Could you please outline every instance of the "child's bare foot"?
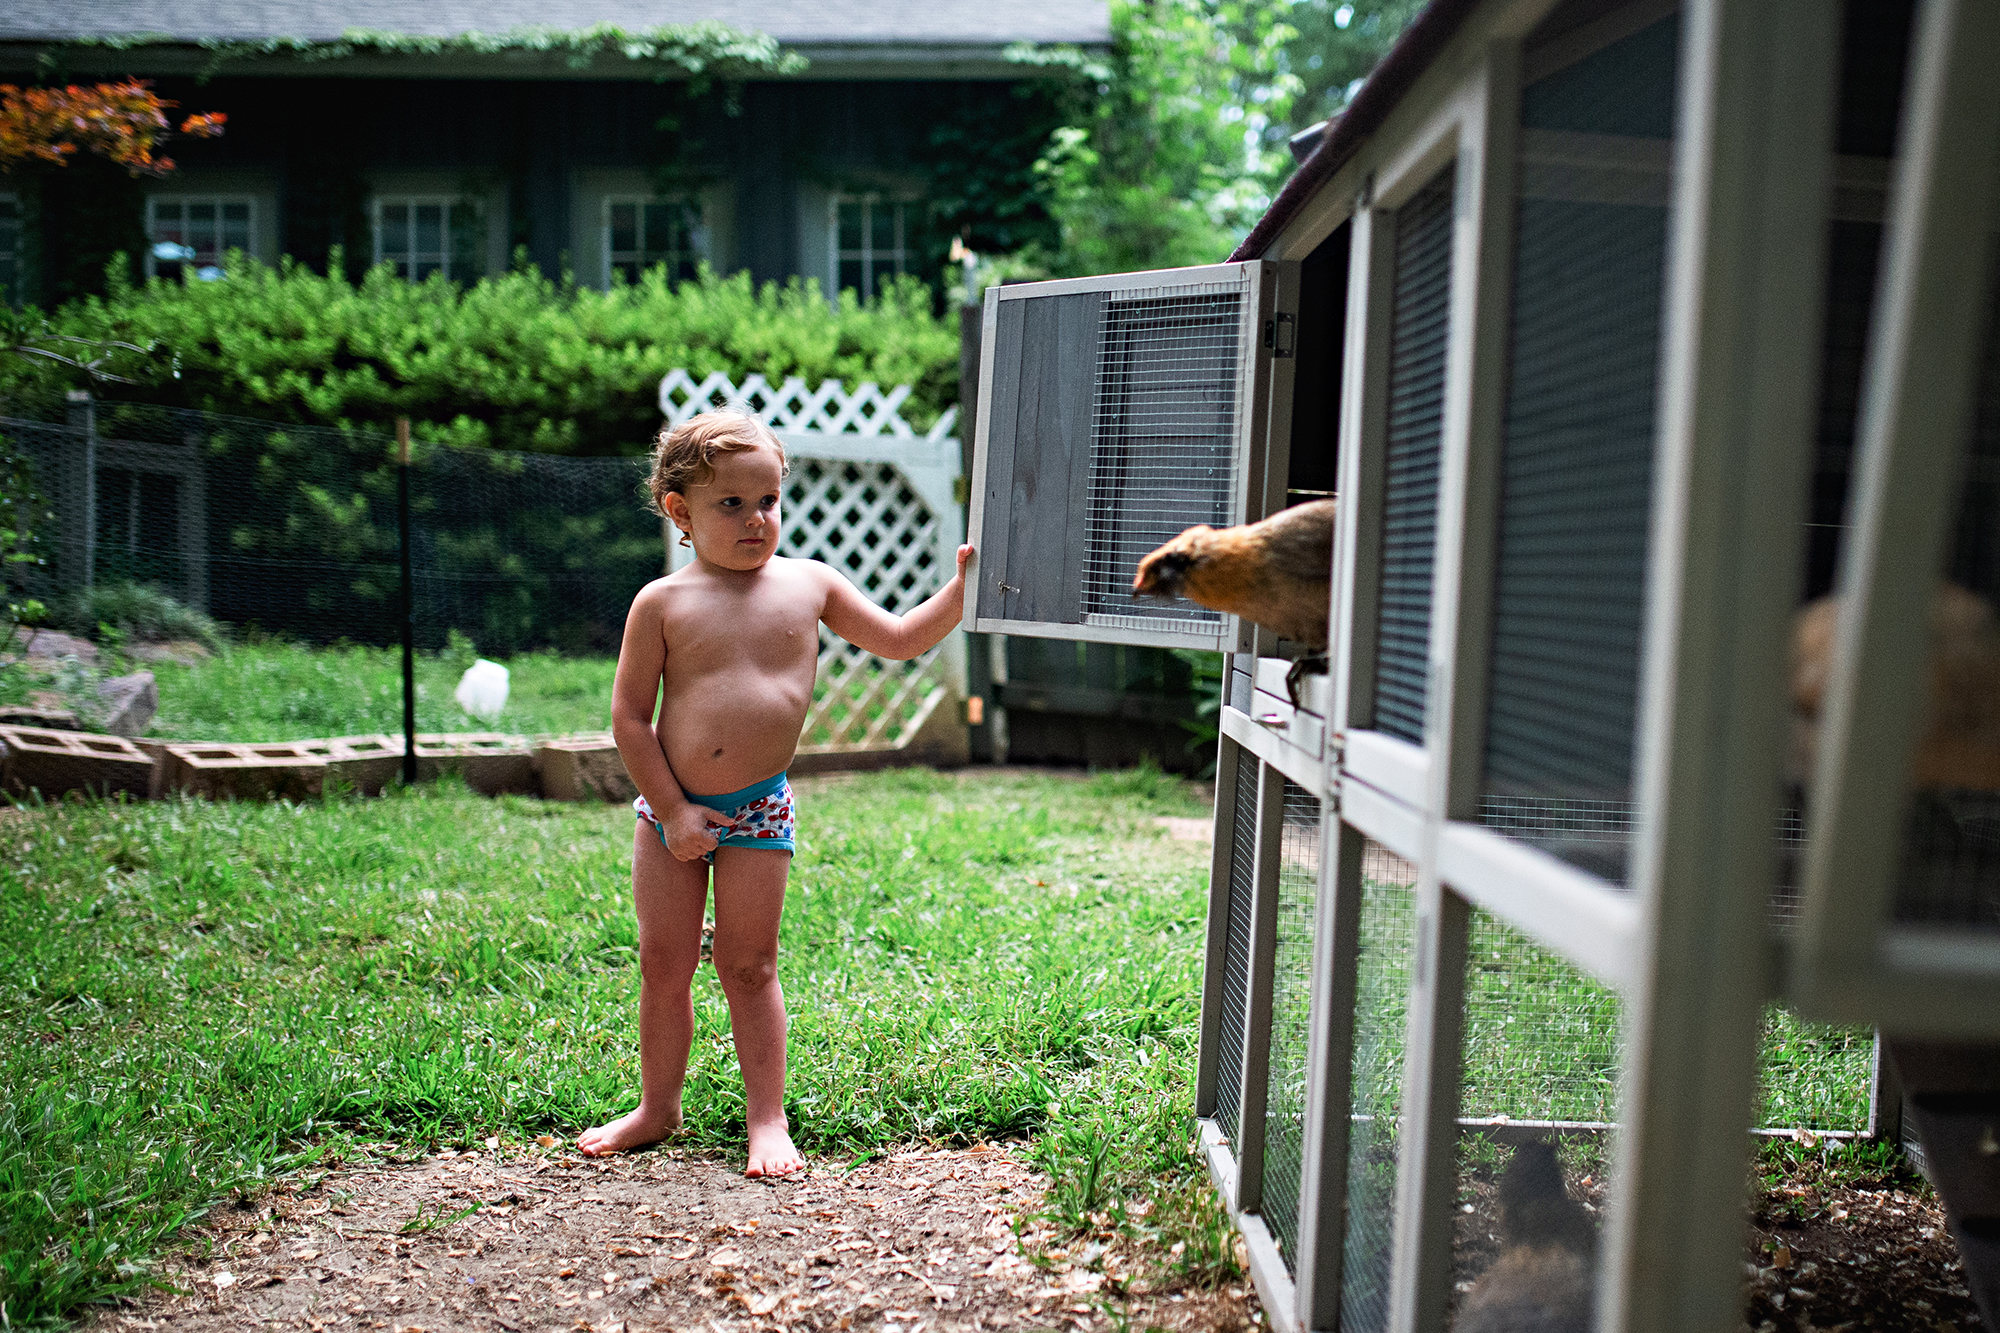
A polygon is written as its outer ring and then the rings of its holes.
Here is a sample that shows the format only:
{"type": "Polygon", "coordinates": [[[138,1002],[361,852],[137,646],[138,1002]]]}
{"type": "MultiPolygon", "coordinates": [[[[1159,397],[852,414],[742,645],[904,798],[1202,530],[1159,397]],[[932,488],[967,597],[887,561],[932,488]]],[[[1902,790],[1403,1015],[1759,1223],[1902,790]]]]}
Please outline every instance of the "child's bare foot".
{"type": "Polygon", "coordinates": [[[663,1115],[655,1113],[642,1103],[640,1107],[620,1118],[604,1125],[587,1129],[577,1140],[578,1149],[586,1156],[608,1155],[649,1145],[678,1132],[682,1126],[682,1117],[677,1108],[663,1115]]]}
{"type": "Polygon", "coordinates": [[[787,1176],[804,1168],[805,1162],[789,1135],[787,1125],[782,1119],[773,1124],[751,1127],[746,1178],[787,1176]]]}

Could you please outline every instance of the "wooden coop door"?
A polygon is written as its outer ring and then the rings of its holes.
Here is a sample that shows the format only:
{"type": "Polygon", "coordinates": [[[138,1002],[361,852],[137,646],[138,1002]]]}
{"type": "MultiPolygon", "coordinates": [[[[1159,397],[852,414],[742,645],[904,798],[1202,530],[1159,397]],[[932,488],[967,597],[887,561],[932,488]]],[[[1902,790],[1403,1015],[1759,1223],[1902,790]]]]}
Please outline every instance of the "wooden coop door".
{"type": "Polygon", "coordinates": [[[1276,341],[1277,264],[1253,262],[988,288],[969,535],[979,552],[968,591],[964,627],[969,631],[1225,651],[1239,647],[1237,619],[1181,600],[1134,599],[1130,588],[1140,558],[1194,524],[1225,526],[1245,521],[1247,500],[1260,482],[1271,346],[1276,341]]]}

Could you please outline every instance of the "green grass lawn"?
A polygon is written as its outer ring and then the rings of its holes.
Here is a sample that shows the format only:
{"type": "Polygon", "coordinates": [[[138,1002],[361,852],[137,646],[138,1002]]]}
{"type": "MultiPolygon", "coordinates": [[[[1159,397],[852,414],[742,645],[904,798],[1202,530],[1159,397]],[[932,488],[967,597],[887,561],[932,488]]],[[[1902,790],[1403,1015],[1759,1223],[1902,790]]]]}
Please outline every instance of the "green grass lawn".
{"type": "MultiPolygon", "coordinates": [[[[364,647],[309,648],[285,642],[238,644],[191,666],[172,662],[153,663],[161,707],[147,734],[163,738],[210,741],[279,741],[352,734],[402,731],[401,650],[364,647]]],[[[416,664],[418,730],[426,732],[492,730],[529,734],[607,730],[615,658],[565,658],[549,651],[508,658],[510,689],[506,709],[489,723],[464,714],[452,696],[470,656],[419,653],[416,664]]]]}
{"type": "MultiPolygon", "coordinates": [[[[303,804],[63,803],[0,828],[0,1309],[13,1324],[52,1319],[144,1281],[147,1261],[214,1202],[365,1142],[388,1154],[575,1130],[629,1108],[636,1096],[636,960],[628,888],[632,821],[625,809],[484,798],[433,784],[384,798],[303,804]]],[[[1083,776],[912,770],[801,783],[802,842],[784,922],[780,965],[793,1018],[789,1112],[802,1147],[816,1155],[860,1153],[902,1142],[1024,1136],[1053,1181],[1046,1210],[1075,1230],[1126,1229],[1161,1241],[1192,1272],[1226,1270],[1230,1246],[1189,1133],[1209,848],[1166,838],[1153,816],[1206,814],[1184,785],[1150,770],[1083,776]]],[[[1609,1120],[1616,1062],[1616,1000],[1563,964],[1481,916],[1470,953],[1466,1112],[1609,1120]]],[[[1773,1017],[1766,1040],[1764,1123],[1849,1123],[1866,1110],[1866,1036],[1773,1017]]],[[[1389,1111],[1397,1097],[1410,894],[1371,884],[1364,910],[1356,1091],[1364,1105],[1389,1111]]],[[[697,1143],[740,1153],[743,1106],[720,990],[704,970],[686,1108],[697,1143]]]]}
{"type": "MultiPolygon", "coordinates": [[[[628,898],[631,814],[429,786],[371,802],[68,804],[7,824],[0,888],[0,1302],[13,1324],[54,1317],[144,1280],[144,1261],[214,1201],[363,1140],[413,1147],[572,1132],[630,1107],[637,1088],[634,929],[628,898]]],[[[801,784],[804,838],[784,923],[781,965],[793,1018],[789,1114],[809,1153],[851,1153],[903,1141],[1043,1134],[1039,1150],[1054,1167],[1081,1153],[1099,1168],[1051,1203],[1089,1213],[1126,1196],[1169,1200],[1147,1222],[1191,1233],[1188,1264],[1225,1253],[1191,1153],[1188,1122],[1207,855],[1203,844],[1169,841],[1148,817],[1203,813],[1176,781],[1151,772],[1072,778],[912,771],[801,784]]],[[[686,1109],[697,1142],[742,1150],[742,1098],[719,989],[704,971],[686,1109]]]]}

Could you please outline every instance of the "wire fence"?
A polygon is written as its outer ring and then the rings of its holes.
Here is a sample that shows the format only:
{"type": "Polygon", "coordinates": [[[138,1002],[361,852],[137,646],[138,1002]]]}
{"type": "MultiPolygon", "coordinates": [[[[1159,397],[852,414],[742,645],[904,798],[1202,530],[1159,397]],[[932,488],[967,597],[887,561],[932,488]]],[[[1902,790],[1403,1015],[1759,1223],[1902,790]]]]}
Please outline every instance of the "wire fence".
{"type": "MultiPolygon", "coordinates": [[[[364,429],[299,426],[142,404],[74,403],[63,421],[0,417],[0,429],[30,462],[35,486],[57,518],[37,593],[56,598],[90,586],[127,581],[153,585],[231,627],[313,643],[393,644],[402,633],[398,456],[392,436],[364,429]]],[[[660,521],[642,507],[643,460],[529,454],[418,443],[409,460],[412,619],[418,648],[441,648],[455,629],[495,655],[549,647],[574,652],[615,652],[632,594],[664,568],[660,521]]]]}

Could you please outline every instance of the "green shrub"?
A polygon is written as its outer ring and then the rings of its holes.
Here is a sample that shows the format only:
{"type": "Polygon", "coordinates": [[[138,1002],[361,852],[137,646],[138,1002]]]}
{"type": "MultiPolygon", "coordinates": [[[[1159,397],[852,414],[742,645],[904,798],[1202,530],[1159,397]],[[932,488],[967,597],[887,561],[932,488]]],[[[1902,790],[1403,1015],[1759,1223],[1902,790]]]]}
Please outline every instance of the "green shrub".
{"type": "Polygon", "coordinates": [[[212,650],[222,648],[225,637],[216,622],[207,615],[178,601],[153,585],[129,582],[100,584],[65,596],[58,605],[52,621],[59,627],[78,634],[93,635],[101,625],[109,625],[127,639],[147,641],[193,640],[212,650]]]}
{"type": "MultiPolygon", "coordinates": [[[[603,292],[552,281],[525,267],[463,288],[440,277],[409,284],[383,265],[353,284],[336,258],[324,275],[288,259],[274,268],[232,253],[226,281],[129,283],[113,271],[108,295],[70,302],[49,317],[60,335],[160,345],[171,353],[109,368],[132,383],[97,390],[138,401],[303,424],[385,426],[398,416],[409,416],[418,439],[568,453],[637,453],[659,429],[657,383],[668,370],[684,367],[698,378],[719,370],[737,381],[758,371],[775,386],[794,374],[815,387],[825,378],[915,386],[901,411],[920,430],[956,400],[958,332],[933,312],[930,290],[913,277],[896,281],[877,300],[827,302],[813,282],[755,285],[747,273],[670,283],[663,267],[603,292]]],[[[0,401],[54,401],[63,389],[86,387],[76,369],[40,358],[0,360],[0,401]]]]}

